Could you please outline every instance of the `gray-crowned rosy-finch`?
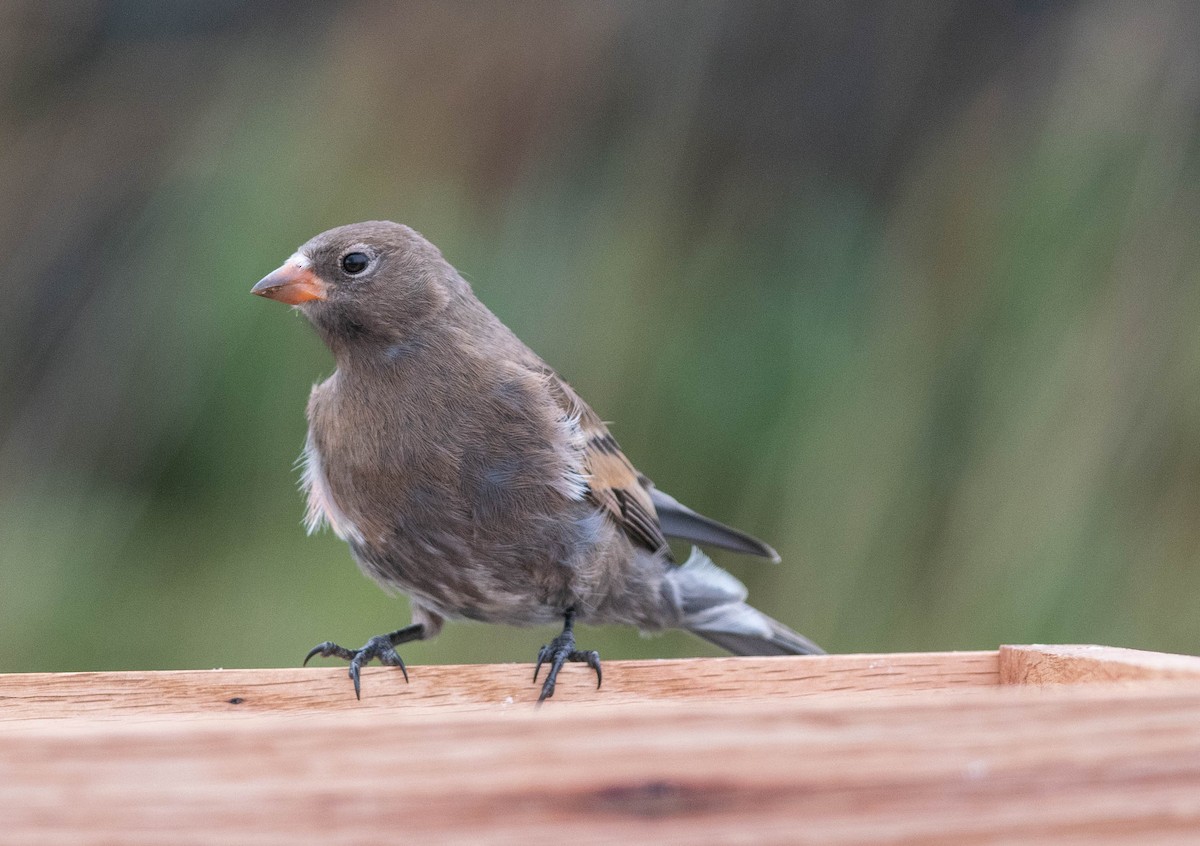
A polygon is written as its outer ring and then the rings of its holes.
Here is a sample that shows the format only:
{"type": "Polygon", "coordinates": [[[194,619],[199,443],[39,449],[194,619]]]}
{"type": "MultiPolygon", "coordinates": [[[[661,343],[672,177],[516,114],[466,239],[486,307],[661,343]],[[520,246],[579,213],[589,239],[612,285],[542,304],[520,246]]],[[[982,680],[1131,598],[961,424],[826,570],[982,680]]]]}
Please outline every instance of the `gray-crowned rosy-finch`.
{"type": "Polygon", "coordinates": [[[382,585],[412,597],[413,623],[353,650],[326,641],[308,654],[346,659],[358,694],[360,666],[374,658],[405,669],[395,646],[435,636],[448,618],[521,625],[561,622],[564,630],[538,653],[534,679],[544,661],[550,665],[539,699],[550,697],[564,661],[586,661],[601,678],[598,653],[575,649],[574,622],[633,625],[644,631],[681,627],[738,655],[819,654],[817,645],[747,604],[745,587],[696,548],[682,565],[673,561],[665,535],[778,560],[775,550],[752,537],[697,514],[658,489],[629,462],[599,417],[562,379],[492,314],[434,246],[409,227],[389,222],[364,222],[332,229],[315,237],[251,289],[254,293],[300,308],[336,357],[336,372],[311,392],[304,476],[309,531],[326,522],[348,545],[362,570],[382,585]]]}

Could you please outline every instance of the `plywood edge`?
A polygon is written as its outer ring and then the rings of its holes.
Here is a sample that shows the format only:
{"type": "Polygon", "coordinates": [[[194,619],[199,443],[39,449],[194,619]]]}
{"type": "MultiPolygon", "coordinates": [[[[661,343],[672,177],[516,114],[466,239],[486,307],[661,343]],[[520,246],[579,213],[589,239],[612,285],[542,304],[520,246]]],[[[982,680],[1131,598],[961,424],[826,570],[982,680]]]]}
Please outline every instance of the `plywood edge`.
{"type": "Polygon", "coordinates": [[[1094,645],[1005,645],[999,649],[999,680],[1002,685],[1039,685],[1138,682],[1160,680],[1200,680],[1200,657],[1094,645]]]}

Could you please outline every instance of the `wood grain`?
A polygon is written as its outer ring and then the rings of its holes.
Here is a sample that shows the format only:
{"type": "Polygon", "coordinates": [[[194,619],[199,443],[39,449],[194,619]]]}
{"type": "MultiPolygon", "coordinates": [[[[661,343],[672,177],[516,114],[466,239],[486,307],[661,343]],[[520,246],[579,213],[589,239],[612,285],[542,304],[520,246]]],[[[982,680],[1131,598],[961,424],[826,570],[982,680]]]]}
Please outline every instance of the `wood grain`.
{"type": "Polygon", "coordinates": [[[410,686],[393,669],[375,668],[364,677],[364,700],[356,702],[343,668],[0,675],[0,842],[5,844],[316,843],[796,843],[801,844],[1200,843],[1200,691],[1194,659],[1098,648],[1038,646],[987,652],[606,662],[604,689],[595,692],[587,667],[567,667],[555,698],[537,709],[529,665],[413,666],[410,686]]]}
{"type": "Polygon", "coordinates": [[[1055,646],[1029,645],[1025,646],[1002,646],[999,651],[1000,683],[1005,684],[1033,684],[1037,685],[1060,684],[1139,682],[1157,680],[1200,680],[1200,657],[1091,645],[1065,645],[1055,646]]]}
{"type": "Polygon", "coordinates": [[[0,730],[0,795],[5,843],[539,843],[891,843],[895,844],[1195,842],[1200,823],[1200,695],[1190,684],[1186,691],[1109,692],[1098,686],[1041,690],[1019,687],[919,693],[895,699],[810,698],[759,702],[618,704],[606,709],[548,706],[537,712],[432,715],[404,709],[259,715],[246,719],[106,723],[90,719],[26,721],[23,731],[0,730]]]}
{"type": "MultiPolygon", "coordinates": [[[[540,689],[531,680],[532,664],[410,666],[408,685],[396,669],[375,667],[362,673],[363,700],[357,703],[344,666],[290,669],[27,674],[0,675],[0,721],[36,718],[191,716],[238,713],[395,710],[402,707],[406,712],[501,711],[532,706],[540,689]]],[[[621,703],[656,701],[743,701],[853,693],[894,695],[921,690],[997,685],[999,677],[997,652],[965,652],[683,660],[605,661],[603,687],[596,691],[593,671],[582,665],[568,665],[562,672],[554,702],[606,708],[621,703]]]]}

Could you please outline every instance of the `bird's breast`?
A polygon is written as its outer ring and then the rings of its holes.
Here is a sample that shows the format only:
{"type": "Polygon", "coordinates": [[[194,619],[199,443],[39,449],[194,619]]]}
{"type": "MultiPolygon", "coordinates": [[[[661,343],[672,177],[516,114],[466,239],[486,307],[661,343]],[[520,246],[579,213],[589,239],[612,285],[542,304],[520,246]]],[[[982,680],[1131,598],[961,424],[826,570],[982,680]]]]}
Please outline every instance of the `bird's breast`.
{"type": "Polygon", "coordinates": [[[343,376],[315,389],[309,408],[310,429],[304,472],[311,530],[325,522],[348,543],[365,574],[389,588],[408,593],[445,616],[512,622],[537,622],[569,605],[591,605],[585,597],[602,590],[609,575],[594,551],[613,534],[601,514],[582,497],[585,485],[577,459],[578,422],[545,399],[542,378],[509,368],[491,380],[477,379],[461,403],[447,403],[453,387],[436,369],[423,382],[400,385],[387,392],[363,390],[343,376]]]}

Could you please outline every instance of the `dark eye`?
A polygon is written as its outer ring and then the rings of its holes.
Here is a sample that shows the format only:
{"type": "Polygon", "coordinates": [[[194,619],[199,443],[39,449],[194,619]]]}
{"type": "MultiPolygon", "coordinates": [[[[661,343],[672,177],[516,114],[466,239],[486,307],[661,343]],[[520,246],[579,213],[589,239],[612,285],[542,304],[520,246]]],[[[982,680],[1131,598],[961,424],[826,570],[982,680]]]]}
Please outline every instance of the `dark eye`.
{"type": "Polygon", "coordinates": [[[370,263],[370,259],[367,254],[360,252],[352,252],[345,255],[341,260],[341,266],[344,271],[351,275],[356,275],[364,271],[370,263]]]}

